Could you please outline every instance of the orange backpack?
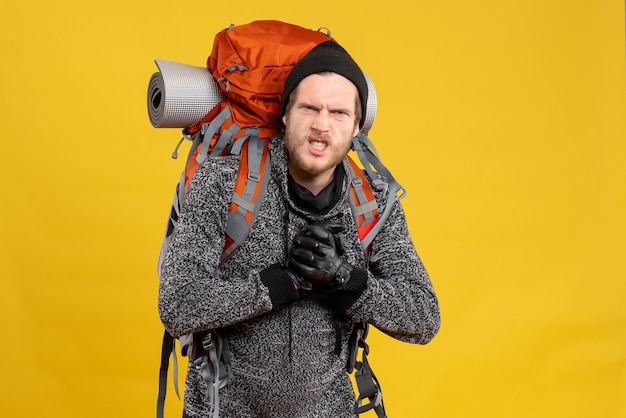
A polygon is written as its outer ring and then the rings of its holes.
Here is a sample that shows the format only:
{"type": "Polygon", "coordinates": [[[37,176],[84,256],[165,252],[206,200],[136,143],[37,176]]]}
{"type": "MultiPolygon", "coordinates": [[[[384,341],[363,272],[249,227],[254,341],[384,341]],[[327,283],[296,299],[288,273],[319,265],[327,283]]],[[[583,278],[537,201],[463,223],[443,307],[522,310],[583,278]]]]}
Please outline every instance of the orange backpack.
{"type": "MultiPolygon", "coordinates": [[[[235,251],[247,236],[262,201],[269,176],[269,141],[282,131],[280,112],[284,81],[294,65],[316,45],[331,38],[330,34],[278,21],[257,21],[243,25],[230,27],[219,32],[215,37],[212,51],[207,60],[207,67],[221,94],[220,98],[200,120],[183,127],[183,138],[192,141],[186,164],[176,190],[159,258],[159,274],[175,228],[190,180],[199,166],[209,158],[231,155],[240,155],[239,172],[230,207],[226,230],[226,241],[221,259],[222,263],[235,251]]],[[[363,170],[349,157],[351,184],[351,207],[357,223],[362,249],[366,253],[394,203],[395,197],[402,198],[406,193],[382,163],[367,134],[375,116],[376,94],[370,79],[365,75],[370,90],[367,115],[362,131],[353,139],[353,148],[362,164],[363,170]],[[372,187],[377,188],[389,187],[389,197],[383,212],[379,213],[372,187]]],[[[355,333],[348,373],[357,368],[356,378],[360,391],[355,408],[360,413],[374,408],[380,418],[385,416],[380,387],[366,360],[368,348],[365,342],[368,324],[360,324],[355,333]],[[358,348],[363,348],[363,361],[355,362],[358,348]],[[362,405],[367,398],[370,404],[362,405]]],[[[175,348],[175,341],[166,331],[163,342],[157,417],[162,417],[169,357],[175,348]]],[[[227,365],[219,363],[209,364],[211,381],[209,386],[215,388],[212,398],[216,403],[219,399],[217,391],[228,381],[227,365]]],[[[165,92],[148,91],[148,106],[157,106],[165,92]]],[[[181,350],[184,354],[192,343],[190,339],[181,337],[181,350]]],[[[218,353],[213,358],[220,358],[225,353],[218,353]]],[[[208,354],[203,359],[205,367],[208,354]]],[[[160,126],[152,120],[154,127],[160,126]]],[[[152,118],[153,109],[149,109],[152,118]]]]}

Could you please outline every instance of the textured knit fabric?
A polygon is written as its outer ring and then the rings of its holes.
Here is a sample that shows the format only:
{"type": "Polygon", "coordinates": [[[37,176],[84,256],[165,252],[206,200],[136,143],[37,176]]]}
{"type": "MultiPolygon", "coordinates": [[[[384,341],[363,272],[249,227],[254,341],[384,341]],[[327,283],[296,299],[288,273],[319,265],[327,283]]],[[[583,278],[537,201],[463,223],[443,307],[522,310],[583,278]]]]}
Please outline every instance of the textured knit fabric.
{"type": "MultiPolygon", "coordinates": [[[[306,223],[319,219],[320,215],[302,212],[288,196],[287,157],[282,141],[279,137],[270,144],[271,176],[260,212],[247,238],[236,252],[223,264],[219,265],[229,204],[237,177],[238,157],[211,158],[199,168],[190,183],[177,228],[164,264],[159,294],[159,312],[166,329],[176,337],[198,331],[221,328],[228,339],[233,374],[229,385],[220,390],[220,417],[225,418],[333,418],[354,417],[354,394],[346,369],[349,336],[355,322],[365,321],[392,337],[405,342],[425,344],[435,336],[440,325],[439,306],[430,280],[410,238],[401,204],[396,200],[391,214],[374,240],[367,261],[361,249],[348,199],[348,175],[343,182],[341,199],[322,218],[343,219],[346,228],[342,235],[346,259],[354,268],[346,289],[325,295],[296,290],[283,268],[294,236],[306,223]],[[338,337],[341,344],[340,354],[335,350],[338,337]]],[[[206,384],[195,368],[189,367],[185,388],[185,413],[191,418],[210,418],[212,406],[206,384]]],[[[381,209],[387,197],[385,191],[376,194],[381,209]]]]}

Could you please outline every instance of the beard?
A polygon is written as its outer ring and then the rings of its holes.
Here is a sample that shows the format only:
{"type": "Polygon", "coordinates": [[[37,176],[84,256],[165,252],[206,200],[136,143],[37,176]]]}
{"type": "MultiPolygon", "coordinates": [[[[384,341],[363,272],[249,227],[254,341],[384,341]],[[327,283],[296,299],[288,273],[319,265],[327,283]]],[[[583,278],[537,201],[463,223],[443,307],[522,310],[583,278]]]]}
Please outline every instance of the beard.
{"type": "Polygon", "coordinates": [[[301,175],[305,175],[311,177],[317,176],[333,170],[344,158],[350,149],[351,143],[351,137],[347,146],[342,147],[335,141],[330,140],[327,135],[322,135],[318,136],[307,134],[300,137],[295,136],[287,127],[285,134],[284,141],[289,159],[289,167],[298,171],[301,175]],[[311,153],[309,149],[311,141],[318,141],[326,144],[326,149],[323,155],[316,156],[311,153]]]}

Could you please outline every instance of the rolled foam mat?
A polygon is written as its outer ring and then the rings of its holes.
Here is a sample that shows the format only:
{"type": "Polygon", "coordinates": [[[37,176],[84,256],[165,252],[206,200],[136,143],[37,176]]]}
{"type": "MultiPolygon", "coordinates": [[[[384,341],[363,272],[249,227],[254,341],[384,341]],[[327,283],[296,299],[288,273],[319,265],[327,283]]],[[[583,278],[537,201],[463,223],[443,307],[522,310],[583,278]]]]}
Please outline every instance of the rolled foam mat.
{"type": "Polygon", "coordinates": [[[368,86],[368,97],[366,109],[366,115],[365,120],[363,126],[363,130],[369,131],[373,125],[376,116],[377,108],[377,95],[375,87],[373,82],[366,72],[362,72],[365,78],[368,86]]]}
{"type": "Polygon", "coordinates": [[[159,70],[151,76],[148,87],[147,102],[150,121],[155,128],[184,128],[196,122],[206,115],[223,98],[218,85],[214,80],[207,68],[157,59],[155,62],[159,70]]]}

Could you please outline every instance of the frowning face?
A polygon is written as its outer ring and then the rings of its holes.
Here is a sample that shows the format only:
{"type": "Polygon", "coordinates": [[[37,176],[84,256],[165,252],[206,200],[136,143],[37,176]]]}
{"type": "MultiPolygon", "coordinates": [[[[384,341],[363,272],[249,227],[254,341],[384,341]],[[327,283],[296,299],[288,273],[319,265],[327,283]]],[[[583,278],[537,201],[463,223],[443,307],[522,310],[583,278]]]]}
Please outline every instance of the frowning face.
{"type": "Polygon", "coordinates": [[[289,107],[283,118],[285,126],[285,144],[289,157],[289,171],[295,181],[316,194],[332,181],[335,167],[340,163],[349,150],[353,139],[359,130],[356,112],[358,93],[356,86],[346,78],[335,73],[312,74],[301,81],[290,99],[289,107]]]}

